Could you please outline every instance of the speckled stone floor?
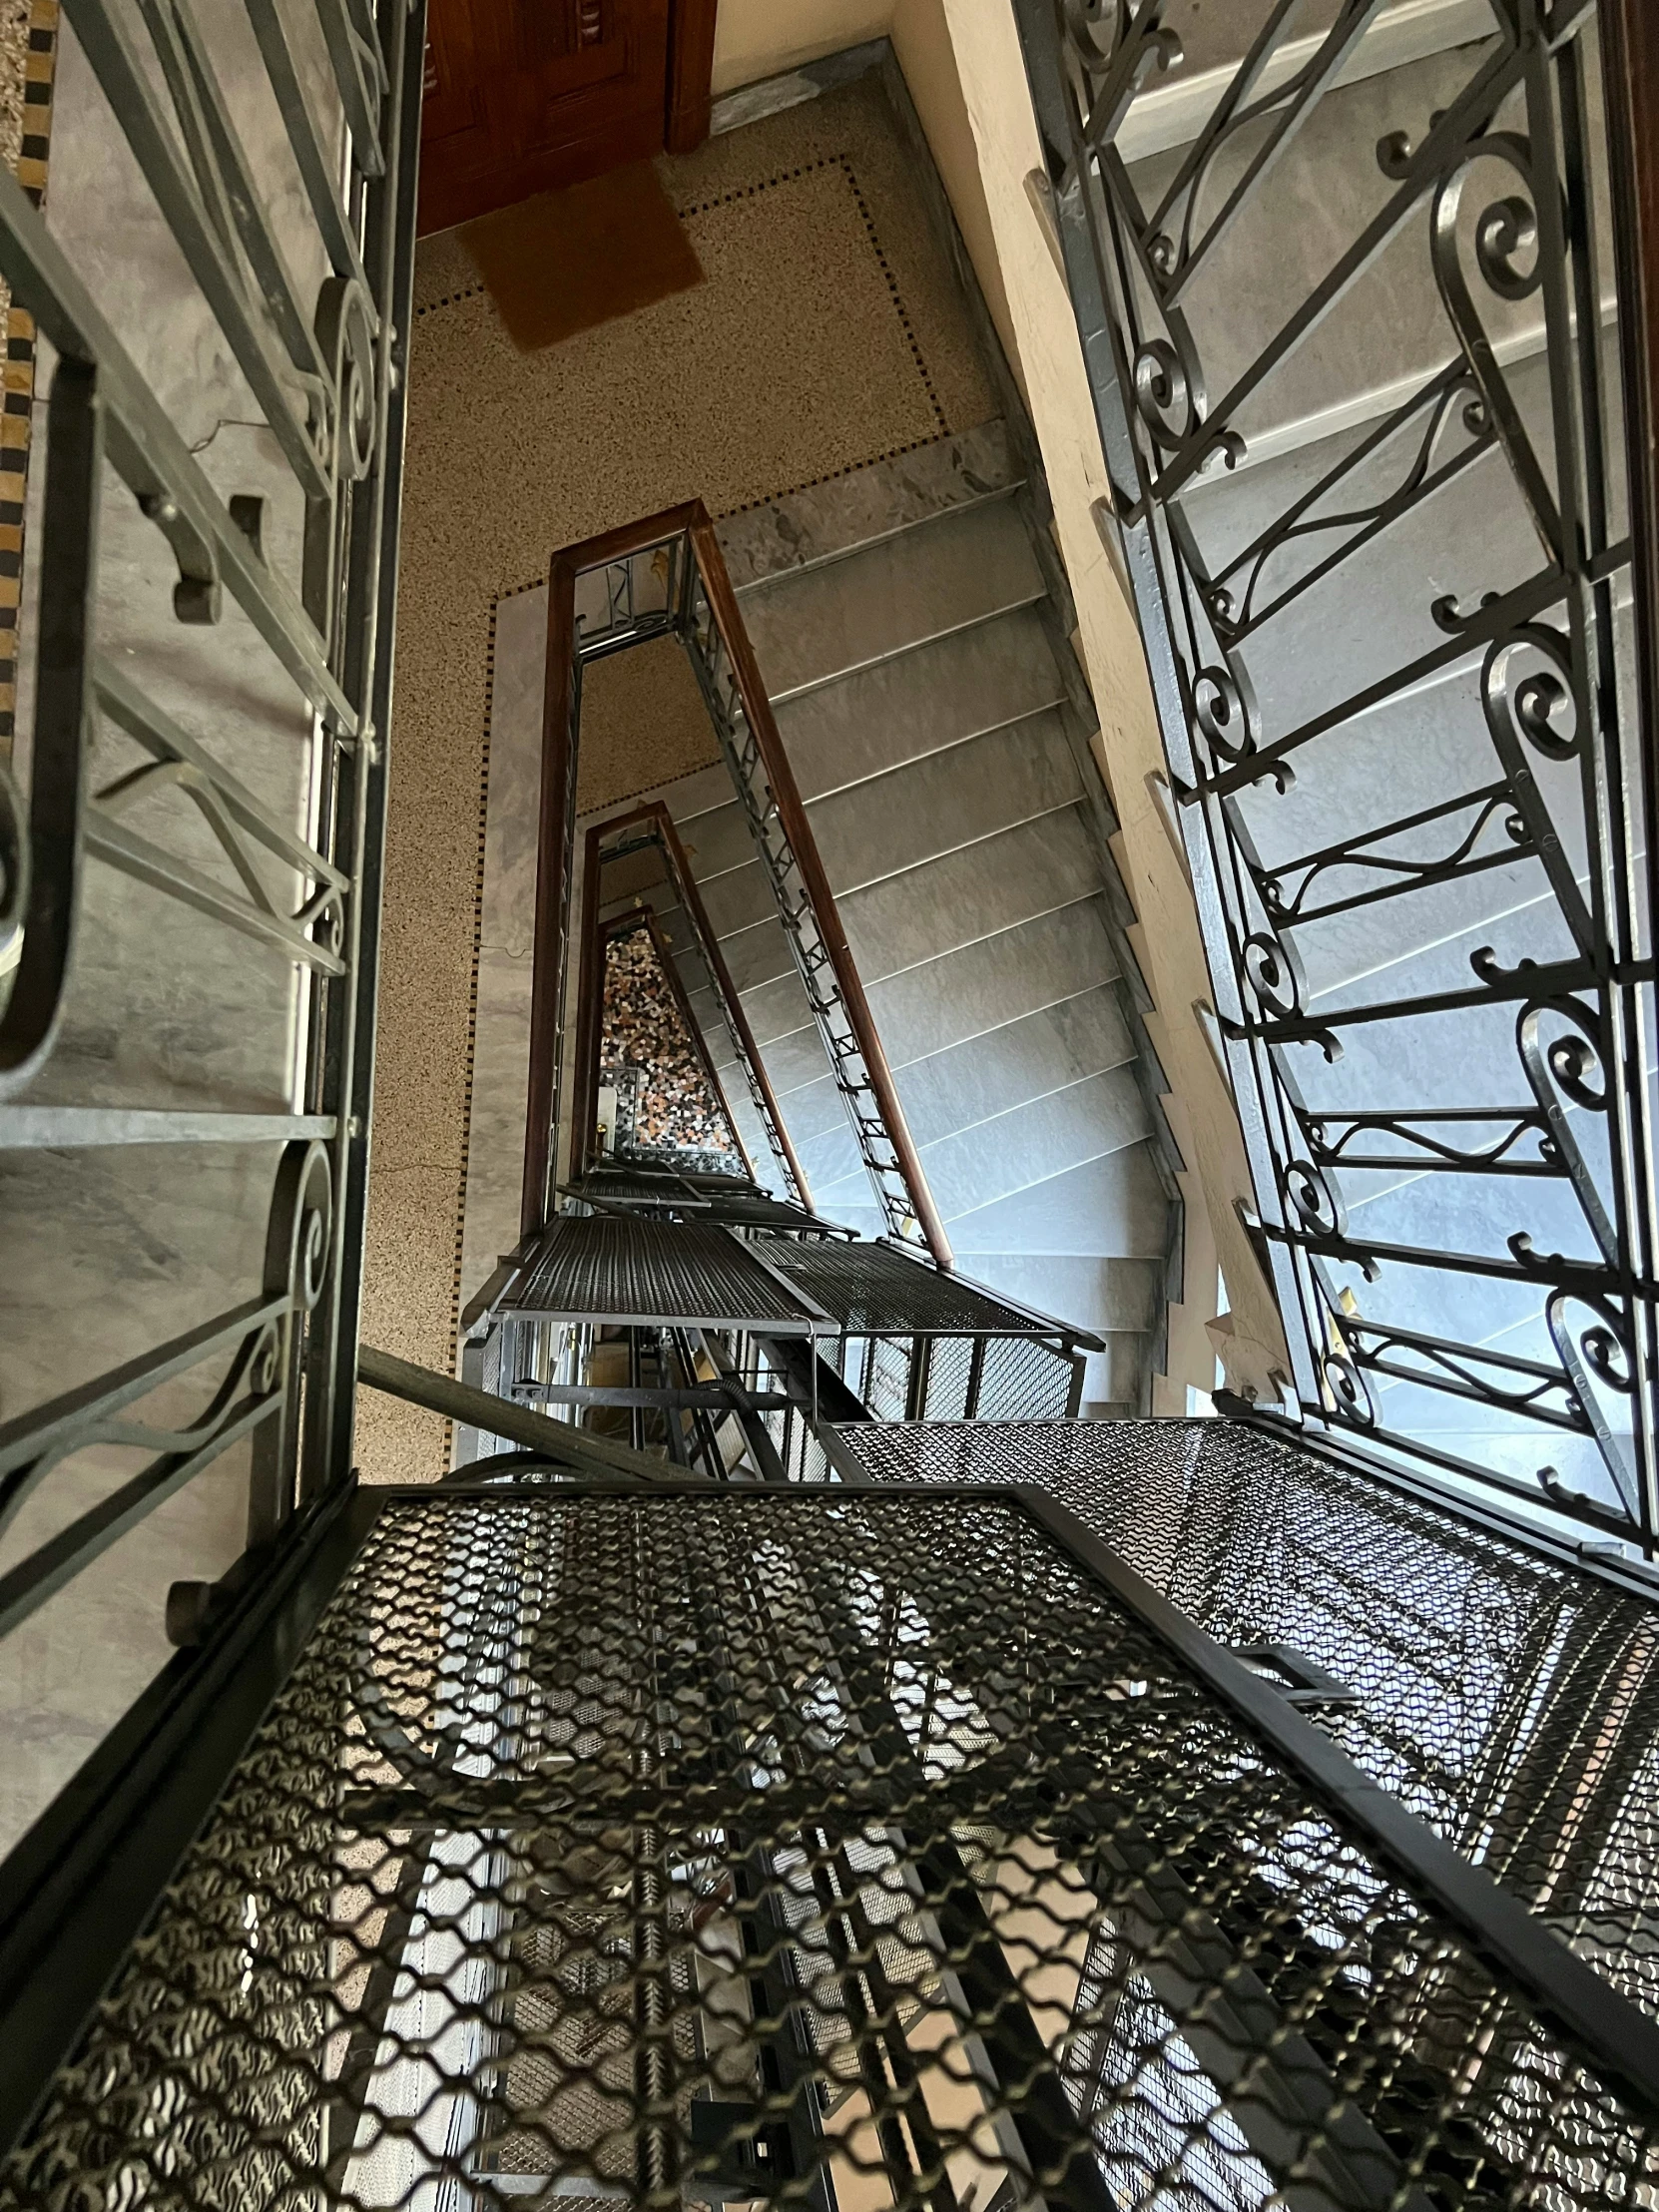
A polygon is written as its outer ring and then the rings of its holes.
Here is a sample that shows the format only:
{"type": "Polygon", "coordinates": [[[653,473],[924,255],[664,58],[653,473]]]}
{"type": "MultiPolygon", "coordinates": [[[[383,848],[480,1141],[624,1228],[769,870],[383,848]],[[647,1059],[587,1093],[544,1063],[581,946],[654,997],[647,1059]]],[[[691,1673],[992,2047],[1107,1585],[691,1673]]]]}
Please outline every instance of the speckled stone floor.
{"type": "Polygon", "coordinates": [[[601,1085],[615,1084],[636,1070],[630,1140],[635,1147],[724,1156],[730,1173],[746,1172],[731,1126],[703,1071],[648,929],[642,926],[612,939],[607,949],[601,1041],[601,1085]]]}
{"type": "MultiPolygon", "coordinates": [[[[970,321],[879,79],[870,77],[662,165],[708,276],[703,286],[531,356],[513,349],[453,233],[422,244],[416,279],[371,1189],[363,1325],[365,1341],[442,1370],[454,1361],[470,1083],[493,626],[498,602],[541,579],[554,548],[696,495],[721,517],[989,419],[996,409],[970,321]]],[[[368,1392],[359,1402],[359,1462],[368,1479],[435,1477],[445,1461],[443,1426],[416,1409],[368,1392]]],[[[684,771],[661,761],[646,711],[611,717],[617,736],[602,755],[584,745],[584,808],[684,771]]]]}

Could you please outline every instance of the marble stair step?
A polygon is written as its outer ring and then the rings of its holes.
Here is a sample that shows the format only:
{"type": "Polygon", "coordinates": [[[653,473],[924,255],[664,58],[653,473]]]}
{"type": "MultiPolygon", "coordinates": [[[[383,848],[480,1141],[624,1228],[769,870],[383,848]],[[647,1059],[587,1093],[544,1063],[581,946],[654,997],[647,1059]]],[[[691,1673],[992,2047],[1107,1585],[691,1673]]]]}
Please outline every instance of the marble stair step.
{"type": "Polygon", "coordinates": [[[1167,1201],[1146,1142],[1107,1153],[1044,1181],[957,1215],[948,1225],[950,1238],[963,1271],[973,1274],[979,1254],[1009,1252],[1037,1255],[1057,1254],[1089,1258],[1142,1259],[1162,1264],[1167,1240],[1167,1201]]]}
{"type": "Polygon", "coordinates": [[[1022,921],[865,987],[877,1028],[896,1068],[945,1051],[1033,1012],[1115,979],[1118,972],[1099,897],[1087,897],[1022,921]]]}
{"type": "Polygon", "coordinates": [[[759,582],[787,572],[798,572],[877,541],[916,522],[981,499],[1018,482],[1021,476],[1004,420],[994,419],[770,501],[720,522],[718,532],[729,575],[741,598],[759,582]]]}
{"type": "MultiPolygon", "coordinates": [[[[1132,1060],[1133,1047],[1110,986],[1099,986],[1072,999],[1017,1017],[998,1028],[977,1033],[966,1042],[896,1069],[895,1080],[911,1133],[920,1148],[1132,1060]]],[[[829,1077],[786,1096],[792,1128],[814,1138],[844,1126],[844,1111],[829,1077]]]]}
{"type": "MultiPolygon", "coordinates": [[[[1102,1155],[1138,1145],[1146,1135],[1146,1111],[1130,1067],[1109,1069],[971,1126],[917,1146],[919,1158],[940,1215],[946,1222],[1059,1176],[1102,1155]]],[[[850,1130],[829,1130],[803,1147],[803,1160],[814,1183],[835,1190],[859,1172],[850,1130]]]]}
{"type": "MultiPolygon", "coordinates": [[[[1057,708],[1065,695],[1042,629],[1033,610],[1022,608],[821,688],[779,711],[779,723],[791,764],[821,840],[826,814],[870,778],[958,746],[961,740],[1017,727],[1033,732],[1044,708],[1057,708]]],[[[728,781],[715,797],[698,778],[698,810],[675,818],[701,883],[726,871],[754,863],[753,834],[728,781]]]]}
{"type": "Polygon", "coordinates": [[[886,978],[1098,892],[1100,881],[1096,855],[1078,807],[1065,806],[850,894],[837,902],[849,944],[867,989],[886,978]]]}
{"type": "Polygon", "coordinates": [[[1020,512],[1011,494],[915,526],[841,559],[759,586],[744,602],[744,618],[768,689],[775,703],[934,638],[1043,597],[1043,579],[1020,512]]]}
{"type": "Polygon", "coordinates": [[[976,1253],[963,1263],[960,1272],[986,1287],[1036,1311],[1100,1334],[1145,1335],[1155,1323],[1162,1282],[1162,1263],[1143,1259],[1017,1252],[1011,1253],[976,1253]]]}
{"type": "Polygon", "coordinates": [[[809,803],[889,769],[1060,703],[1066,696],[1037,610],[1023,605],[910,647],[871,667],[841,677],[777,708],[777,720],[800,790],[809,803]]]}
{"type": "MultiPolygon", "coordinates": [[[[808,812],[823,863],[838,905],[862,888],[1075,803],[1083,796],[1077,770],[1058,712],[1049,709],[1010,728],[967,739],[942,753],[930,754],[816,803],[808,812]]],[[[706,878],[701,874],[706,849],[701,847],[693,861],[712,923],[719,935],[764,921],[777,910],[773,892],[758,860],[747,856],[742,864],[706,878]]]]}

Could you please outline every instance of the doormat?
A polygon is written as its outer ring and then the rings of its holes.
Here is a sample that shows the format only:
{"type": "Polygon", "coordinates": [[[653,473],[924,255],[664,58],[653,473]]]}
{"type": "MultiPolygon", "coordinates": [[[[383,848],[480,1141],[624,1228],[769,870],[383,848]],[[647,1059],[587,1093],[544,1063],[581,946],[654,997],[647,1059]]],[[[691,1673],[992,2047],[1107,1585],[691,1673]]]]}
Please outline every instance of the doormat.
{"type": "Polygon", "coordinates": [[[465,225],[461,239],[513,341],[522,352],[534,351],[642,308],[704,281],[698,257],[650,162],[639,162],[558,192],[545,193],[465,225]]]}

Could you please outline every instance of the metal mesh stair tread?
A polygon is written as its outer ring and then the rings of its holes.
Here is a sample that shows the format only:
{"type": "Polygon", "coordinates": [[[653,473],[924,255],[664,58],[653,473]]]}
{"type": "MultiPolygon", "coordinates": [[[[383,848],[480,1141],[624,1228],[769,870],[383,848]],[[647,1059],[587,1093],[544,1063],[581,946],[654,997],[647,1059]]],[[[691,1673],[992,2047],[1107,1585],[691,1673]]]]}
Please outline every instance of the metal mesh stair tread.
{"type": "Polygon", "coordinates": [[[767,1239],[766,1258],[851,1335],[957,1335],[1028,1336],[1049,1332],[1094,1349],[1098,1343],[1087,1331],[1019,1309],[955,1274],[942,1272],[880,1243],[802,1243],[767,1239]]]}
{"type": "Polygon", "coordinates": [[[1653,2179],[1652,2119],[1405,1876],[1336,1820],[1317,1785],[1235,1713],[1159,1631],[1009,1495],[926,1496],[800,1488],[757,1494],[386,1499],[366,1526],[355,1563],[37,2115],[5,2178],[15,2205],[56,2203],[64,2174],[107,2170],[111,2082],[146,2121],[119,2144],[130,2189],[207,2212],[236,2173],[239,2201],[411,2205],[459,2188],[480,2208],[511,2199],[514,2168],[570,2192],[630,2181],[634,2201],[939,2205],[941,2168],[954,2198],[1095,2212],[1155,2202],[1439,2208],[1644,2202],[1653,2179]],[[447,1777],[490,1803],[426,1825],[362,1814],[364,1787],[447,1777]],[[545,1786],[550,1761],[571,1779],[565,1806],[545,1786]]]}
{"type": "Polygon", "coordinates": [[[702,1223],[671,1223],[631,1216],[557,1217],[541,1232],[500,1303],[504,1314],[625,1324],[672,1320],[684,1326],[765,1326],[792,1334],[823,1334],[830,1324],[808,1294],[792,1290],[722,1226],[702,1223]]]}
{"type": "Polygon", "coordinates": [[[1574,1572],[1499,1532],[1229,1420],[1010,1420],[849,1423],[837,1433],[874,1482],[1036,1484],[1053,1495],[1209,1634],[1231,1647],[1289,1643],[1360,1694],[1325,1725],[1351,1759],[1436,1831],[1534,1906],[1591,1965],[1647,2012],[1659,2017],[1659,1929],[1650,1905],[1653,1840],[1659,1818],[1659,1606],[1597,1575],[1574,1572]]]}

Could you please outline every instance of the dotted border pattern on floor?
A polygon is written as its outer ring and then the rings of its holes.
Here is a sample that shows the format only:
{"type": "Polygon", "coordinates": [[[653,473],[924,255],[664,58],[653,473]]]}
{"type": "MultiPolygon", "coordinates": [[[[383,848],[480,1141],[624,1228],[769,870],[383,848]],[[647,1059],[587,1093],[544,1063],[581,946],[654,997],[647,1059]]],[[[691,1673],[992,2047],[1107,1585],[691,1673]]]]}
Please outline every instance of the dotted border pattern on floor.
{"type": "MultiPolygon", "coordinates": [[[[23,545],[27,475],[36,368],[36,329],[33,317],[23,308],[7,304],[4,404],[0,414],[0,747],[8,750],[15,733],[18,625],[23,587],[23,545]]],[[[16,171],[20,185],[38,209],[46,191],[59,20],[59,0],[31,0],[24,82],[24,128],[16,171]]]]}

